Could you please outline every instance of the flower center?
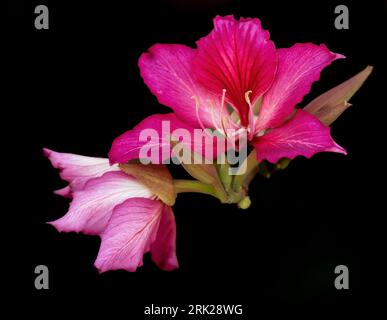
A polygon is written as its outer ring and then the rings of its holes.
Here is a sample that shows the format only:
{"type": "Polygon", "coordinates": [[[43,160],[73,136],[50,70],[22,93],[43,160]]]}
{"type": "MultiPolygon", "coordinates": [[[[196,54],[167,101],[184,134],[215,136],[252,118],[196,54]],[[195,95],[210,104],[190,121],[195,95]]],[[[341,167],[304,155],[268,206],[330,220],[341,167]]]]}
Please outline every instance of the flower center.
{"type": "MultiPolygon", "coordinates": [[[[195,107],[196,117],[201,128],[207,136],[212,137],[218,133],[226,138],[228,142],[232,145],[235,150],[239,149],[237,142],[244,136],[248,139],[252,139],[254,131],[253,125],[255,120],[254,109],[250,101],[249,96],[252,91],[246,92],[245,99],[249,106],[249,125],[246,127],[241,125],[240,115],[238,110],[234,108],[231,104],[227,104],[226,99],[226,89],[223,88],[220,103],[213,99],[206,99],[206,107],[205,111],[210,118],[213,131],[208,128],[206,128],[203,122],[203,113],[199,112],[202,107],[201,102],[197,96],[190,97],[195,101],[195,107]]],[[[208,116],[206,119],[208,124],[208,116]]]]}

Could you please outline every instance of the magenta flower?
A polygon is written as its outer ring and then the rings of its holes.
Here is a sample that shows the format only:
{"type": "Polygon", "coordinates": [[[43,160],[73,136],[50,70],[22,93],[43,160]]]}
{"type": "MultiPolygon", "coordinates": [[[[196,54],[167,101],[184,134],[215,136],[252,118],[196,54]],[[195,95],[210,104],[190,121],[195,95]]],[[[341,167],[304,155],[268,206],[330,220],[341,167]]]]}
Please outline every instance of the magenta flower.
{"type": "Polygon", "coordinates": [[[215,28],[209,35],[199,40],[195,49],[182,45],[156,44],[139,58],[139,67],[144,81],[161,103],[173,109],[173,113],[152,115],[113,141],[108,159],[86,157],[43,149],[46,155],[68,185],[54,193],[72,199],[68,212],[60,219],[50,222],[59,232],[80,232],[101,237],[101,245],[95,264],[100,272],[118,269],[133,271],[143,263],[143,255],[148,252],[158,267],[169,271],[179,267],[176,255],[176,227],[172,207],[178,193],[195,192],[217,197],[222,203],[237,204],[240,209],[247,209],[252,202],[248,194],[249,184],[257,173],[269,178],[272,172],[284,169],[295,156],[310,157],[319,152],[347,153],[331,138],[329,126],[350,106],[348,101],[372,72],[371,66],[316,98],[303,109],[296,108],[325,67],[344,56],[330,52],[325,45],[297,44],[289,48],[276,49],[267,31],[263,30],[258,19],[235,19],[231,16],[214,18],[215,28]],[[194,179],[173,179],[166,166],[159,164],[188,149],[195,152],[181,158],[184,168],[194,179]],[[144,159],[144,149],[150,149],[152,164],[146,165],[141,161],[126,162],[135,159],[144,159]],[[235,150],[244,156],[237,168],[232,157],[235,150]],[[246,142],[252,150],[247,157],[246,142]],[[265,160],[276,164],[268,166],[265,160]],[[199,140],[194,140],[199,130],[199,140]]]}
{"type": "MultiPolygon", "coordinates": [[[[151,128],[161,133],[161,121],[169,121],[171,128],[184,128],[191,132],[194,128],[209,129],[228,138],[227,130],[232,129],[238,134],[245,133],[250,144],[255,148],[258,161],[267,160],[273,163],[284,157],[292,159],[300,155],[309,157],[319,152],[336,152],[345,154],[345,150],[335,143],[330,134],[330,129],[308,112],[294,108],[310,90],[312,83],[319,79],[321,71],[333,61],[345,57],[329,51],[325,45],[297,44],[289,48],[276,49],[267,31],[262,29],[259,19],[241,19],[237,21],[232,16],[218,17],[214,19],[214,30],[208,35],[199,40],[195,49],[183,45],[169,44],[156,44],[139,58],[139,67],[144,81],[161,103],[171,108],[175,112],[163,115],[153,115],[145,119],[136,127],[117,138],[113,143],[109,156],[111,163],[124,163],[129,160],[139,158],[139,151],[146,142],[139,140],[139,133],[146,128],[151,128]]],[[[164,137],[157,141],[159,149],[169,143],[164,137]]]]}
{"type": "Polygon", "coordinates": [[[124,269],[128,271],[135,271],[137,267],[141,266],[144,253],[150,252],[153,261],[163,270],[171,270],[178,267],[176,255],[176,229],[174,215],[171,207],[156,199],[156,195],[151,192],[148,188],[133,177],[120,170],[118,166],[110,167],[108,159],[86,157],[72,154],[60,153],[45,149],[45,153],[54,167],[60,169],[60,176],[70,184],[58,194],[71,196],[72,200],[68,213],[60,219],[49,223],[62,232],[80,232],[101,237],[101,246],[95,264],[100,272],[104,272],[108,270],[124,269]]]}

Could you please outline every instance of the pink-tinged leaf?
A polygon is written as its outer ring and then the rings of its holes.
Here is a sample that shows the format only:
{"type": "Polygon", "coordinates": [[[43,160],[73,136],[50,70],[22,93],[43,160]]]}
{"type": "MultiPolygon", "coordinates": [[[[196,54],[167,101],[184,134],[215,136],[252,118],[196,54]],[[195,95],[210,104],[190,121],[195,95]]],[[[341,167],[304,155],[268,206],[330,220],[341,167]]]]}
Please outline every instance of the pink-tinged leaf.
{"type": "Polygon", "coordinates": [[[173,146],[171,142],[171,138],[181,141],[182,145],[189,150],[194,150],[203,155],[205,154],[212,158],[216,158],[217,153],[223,150],[217,148],[217,143],[216,139],[207,139],[205,134],[200,134],[200,140],[195,138],[195,131],[201,132],[201,129],[195,129],[183,122],[174,114],[156,114],[146,118],[131,130],[126,132],[114,140],[109,155],[110,163],[125,163],[130,160],[137,159],[149,160],[152,164],[161,164],[170,159],[172,154],[173,146]],[[207,151],[212,149],[212,155],[207,151]],[[201,145],[198,141],[202,141],[201,145]]]}
{"type": "Polygon", "coordinates": [[[212,105],[218,105],[217,101],[210,98],[194,80],[192,74],[192,61],[197,51],[184,45],[166,44],[156,44],[140,57],[139,62],[140,71],[145,83],[150,89],[153,94],[157,97],[159,102],[173,109],[177,116],[193,127],[199,128],[201,121],[206,128],[214,128],[212,116],[218,124],[219,122],[219,113],[215,113],[211,114],[212,105]],[[200,109],[200,121],[195,111],[196,103],[199,103],[200,109]]]}
{"type": "Polygon", "coordinates": [[[123,269],[129,271],[134,271],[143,264],[143,255],[148,252],[153,248],[154,252],[154,258],[159,265],[167,268],[171,268],[175,262],[173,259],[174,255],[174,237],[175,231],[171,229],[175,227],[173,217],[168,216],[164,218],[163,214],[169,214],[170,212],[164,210],[164,205],[161,201],[139,198],[134,198],[126,201],[121,205],[116,207],[107,227],[101,235],[101,246],[95,264],[100,273],[111,270],[123,269]],[[162,230],[160,227],[162,219],[164,224],[162,230]],[[161,249],[161,245],[166,245],[166,248],[161,249]],[[158,239],[162,243],[155,244],[158,239]]]}
{"type": "Polygon", "coordinates": [[[44,153],[49,159],[54,168],[60,169],[60,175],[62,179],[70,183],[70,190],[68,187],[55,191],[55,193],[66,197],[71,197],[71,191],[81,190],[87,182],[87,181],[93,178],[102,176],[105,173],[111,171],[118,171],[119,167],[116,165],[110,166],[109,159],[105,158],[90,157],[67,153],[56,152],[46,148],[43,149],[44,153]]]}
{"type": "Polygon", "coordinates": [[[283,48],[278,50],[278,67],[276,76],[270,90],[264,95],[260,109],[255,131],[259,131],[280,126],[291,114],[295,107],[310,90],[313,82],[319,80],[321,71],[335,60],[340,58],[344,58],[344,56],[330,52],[324,44],[319,46],[309,43],[297,44],[289,48],[283,48]]]}
{"type": "Polygon", "coordinates": [[[373,70],[373,66],[367,66],[364,70],[346,81],[324,93],[316,98],[303,109],[316,116],[322,122],[327,125],[329,125],[335,121],[351,104],[348,103],[349,100],[363,84],[373,70]]]}
{"type": "Polygon", "coordinates": [[[304,156],[308,158],[319,152],[336,152],[346,154],[344,149],[334,142],[330,134],[330,128],[323,125],[317,118],[302,110],[298,110],[293,118],[282,126],[272,130],[263,136],[257,137],[252,142],[256,150],[258,161],[267,160],[272,163],[275,163],[282,158],[286,158],[293,159],[297,156],[304,156]]]}
{"type": "Polygon", "coordinates": [[[88,234],[98,234],[102,232],[111,216],[113,210],[116,205],[120,204],[129,198],[140,197],[150,198],[154,196],[145,186],[123,172],[120,171],[116,172],[107,172],[101,177],[90,179],[86,184],[83,189],[73,192],[73,198],[68,213],[60,219],[49,223],[55,227],[58,231],[65,232],[80,232],[88,234]]]}
{"type": "Polygon", "coordinates": [[[246,126],[248,122],[249,107],[245,99],[245,95],[248,91],[252,91],[250,99],[253,104],[256,99],[268,90],[274,78],[277,65],[277,56],[275,46],[273,42],[269,40],[270,36],[268,31],[262,29],[259,19],[242,19],[238,21],[231,16],[223,17],[217,16],[214,20],[214,30],[208,35],[197,42],[198,53],[193,62],[193,67],[194,73],[201,85],[214,95],[221,96],[223,89],[226,89],[226,100],[230,103],[238,110],[242,125],[246,126]]]}
{"type": "MultiPolygon", "coordinates": [[[[313,115],[317,118],[324,124],[328,126],[332,123],[347,109],[351,106],[351,104],[345,101],[343,102],[342,102],[337,105],[325,105],[327,106],[321,108],[314,112],[310,112],[309,113],[313,115]]],[[[308,111],[304,109],[306,111],[308,111]]]]}
{"type": "Polygon", "coordinates": [[[168,271],[173,270],[179,267],[179,266],[176,254],[176,227],[175,218],[171,207],[167,206],[164,206],[162,215],[159,227],[156,238],[151,247],[151,255],[152,259],[160,269],[168,271]]]}

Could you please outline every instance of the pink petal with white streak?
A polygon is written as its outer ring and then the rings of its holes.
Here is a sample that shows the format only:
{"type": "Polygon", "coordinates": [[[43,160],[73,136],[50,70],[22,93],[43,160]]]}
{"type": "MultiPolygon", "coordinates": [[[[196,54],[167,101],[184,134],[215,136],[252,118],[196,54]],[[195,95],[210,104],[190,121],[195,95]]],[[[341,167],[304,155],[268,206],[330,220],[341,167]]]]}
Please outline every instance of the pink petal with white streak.
{"type": "Polygon", "coordinates": [[[89,180],[82,190],[74,191],[73,198],[68,213],[60,219],[49,223],[57,228],[57,230],[63,232],[82,232],[88,234],[98,234],[102,232],[110,218],[114,208],[129,198],[140,197],[150,198],[154,196],[148,189],[133,178],[122,172],[106,172],[103,176],[89,180]]]}
{"type": "Polygon", "coordinates": [[[231,16],[222,17],[218,16],[214,20],[214,30],[208,35],[197,42],[198,53],[193,62],[193,71],[198,80],[201,85],[214,95],[218,96],[222,94],[222,90],[226,89],[226,93],[227,101],[233,105],[239,112],[242,123],[245,127],[248,123],[249,107],[245,99],[246,92],[252,91],[250,99],[253,103],[260,96],[268,90],[273,81],[277,65],[277,55],[274,43],[269,40],[270,36],[268,31],[262,29],[261,24],[259,19],[241,19],[238,21],[231,16]]]}
{"type": "Polygon", "coordinates": [[[308,158],[319,152],[334,152],[346,154],[344,149],[334,142],[330,134],[330,128],[323,125],[316,117],[311,115],[307,112],[302,110],[298,110],[294,117],[282,126],[272,130],[263,136],[255,138],[252,143],[256,150],[258,161],[267,160],[272,163],[276,163],[280,159],[284,157],[292,159],[298,156],[304,156],[308,158]]]}
{"type": "Polygon", "coordinates": [[[300,43],[288,48],[282,48],[278,50],[278,69],[273,83],[268,92],[264,95],[257,122],[255,128],[255,132],[270,128],[274,128],[281,125],[291,114],[295,107],[310,90],[313,83],[318,80],[323,69],[337,59],[344,58],[344,56],[330,52],[324,44],[319,46],[309,43],[302,44],[300,43]]]}
{"type": "MultiPolygon", "coordinates": [[[[157,97],[159,102],[173,109],[177,116],[186,123],[196,128],[200,128],[201,120],[205,128],[214,128],[213,121],[211,115],[211,104],[215,105],[219,108],[218,102],[209,97],[196,82],[193,77],[192,72],[192,62],[196,54],[196,50],[183,45],[171,44],[156,44],[140,57],[139,64],[141,75],[153,94],[157,97]],[[198,101],[200,106],[200,121],[197,115],[195,111],[196,101],[198,101]]],[[[219,123],[219,112],[213,114],[216,122],[219,123]]]]}
{"type": "MultiPolygon", "coordinates": [[[[60,175],[62,179],[70,183],[72,191],[81,190],[90,178],[100,177],[105,173],[111,171],[119,171],[118,165],[110,166],[108,158],[89,157],[68,153],[62,153],[53,151],[45,148],[43,153],[47,156],[54,167],[60,170],[60,175]]],[[[66,186],[65,188],[55,191],[55,193],[66,197],[70,197],[71,191],[66,186]]]]}
{"type": "MultiPolygon", "coordinates": [[[[163,216],[166,212],[164,209],[164,205],[161,201],[139,198],[134,198],[126,201],[121,205],[116,207],[107,227],[101,235],[101,246],[95,264],[100,273],[111,270],[123,269],[129,271],[134,271],[143,264],[143,255],[151,250],[152,246],[158,239],[158,233],[161,221],[164,220],[163,216]]],[[[169,258],[169,247],[168,254],[162,257],[167,258],[166,262],[166,266],[170,267],[169,258]]],[[[167,218],[166,223],[170,225],[173,222],[167,218]]],[[[166,244],[169,245],[168,241],[160,243],[160,245],[166,244]]],[[[168,229],[175,226],[173,225],[165,227],[168,229]]]]}

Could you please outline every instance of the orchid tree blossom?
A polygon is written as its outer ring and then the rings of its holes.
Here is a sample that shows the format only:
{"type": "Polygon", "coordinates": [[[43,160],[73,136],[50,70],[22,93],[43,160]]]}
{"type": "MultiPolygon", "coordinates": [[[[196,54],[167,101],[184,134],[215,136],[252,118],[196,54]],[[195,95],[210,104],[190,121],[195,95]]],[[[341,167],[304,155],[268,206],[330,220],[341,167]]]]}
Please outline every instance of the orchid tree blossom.
{"type": "MultiPolygon", "coordinates": [[[[60,176],[69,183],[64,192],[55,192],[64,196],[71,196],[72,200],[69,210],[65,216],[49,223],[61,232],[79,232],[91,235],[99,235],[101,239],[101,246],[95,264],[100,272],[118,269],[124,269],[128,271],[135,271],[137,267],[142,266],[144,253],[150,252],[152,259],[161,269],[172,270],[178,267],[178,263],[176,255],[176,230],[174,214],[171,207],[160,200],[156,193],[129,173],[126,167],[110,166],[108,159],[87,157],[73,154],[55,152],[44,148],[45,153],[54,167],[60,169],[60,176]]],[[[168,177],[165,170],[158,168],[158,172],[162,172],[164,187],[168,182],[168,177]]]]}
{"type": "Polygon", "coordinates": [[[68,212],[63,217],[49,223],[61,232],[78,232],[101,237],[101,245],[95,264],[100,272],[118,269],[133,271],[143,264],[143,254],[150,252],[152,260],[163,270],[177,269],[175,217],[172,210],[177,194],[185,192],[198,192],[216,197],[223,203],[236,203],[240,209],[247,209],[251,202],[248,193],[249,184],[257,173],[269,178],[273,171],[284,169],[296,156],[310,157],[319,152],[347,153],[331,138],[329,126],[351,105],[348,101],[361,86],[373,70],[370,66],[351,78],[314,99],[302,110],[298,106],[315,81],[319,80],[322,70],[343,55],[331,52],[326,46],[309,43],[298,43],[289,48],[277,49],[258,19],[235,19],[231,16],[221,17],[214,18],[214,31],[196,42],[196,48],[175,44],[156,44],[139,58],[139,68],[145,83],[160,103],[172,109],[171,113],[151,115],[132,129],[115,139],[109,153],[109,159],[88,157],[43,149],[46,155],[68,185],[54,193],[72,199],[68,212]],[[221,137],[231,142],[233,150],[240,151],[248,147],[251,151],[244,161],[246,170],[233,176],[229,173],[232,163],[216,163],[192,164],[189,160],[196,157],[208,160],[204,153],[209,146],[214,161],[231,152],[228,148],[220,148],[215,139],[205,139],[209,137],[221,137]],[[176,144],[193,152],[181,163],[194,180],[173,179],[163,162],[175,155],[173,149],[176,144]],[[148,130],[157,133],[157,139],[150,141],[160,160],[147,165],[139,163],[142,148],[149,142],[141,136],[148,130]],[[185,131],[194,136],[197,129],[203,131],[202,142],[173,140],[174,136],[163,134],[165,124],[172,131],[185,131]],[[247,146],[243,141],[242,137],[247,137],[247,146]]]}
{"type": "MultiPolygon", "coordinates": [[[[259,20],[250,18],[237,20],[230,16],[223,17],[217,16],[214,20],[214,31],[197,41],[195,49],[184,45],[172,44],[156,44],[140,57],[139,62],[140,71],[145,83],[161,103],[171,108],[173,113],[149,116],[133,129],[123,134],[114,141],[109,156],[112,163],[124,163],[132,159],[139,158],[138,152],[145,143],[139,139],[139,132],[145,128],[152,128],[159,132],[163,120],[171,122],[171,127],[185,128],[189,131],[198,128],[228,137],[228,132],[234,132],[233,137],[245,132],[251,146],[256,149],[256,161],[267,160],[273,164],[282,158],[292,159],[298,156],[310,157],[319,152],[336,152],[345,154],[345,150],[334,142],[330,134],[330,129],[320,122],[318,118],[311,114],[295,107],[310,90],[312,83],[319,79],[321,71],[335,60],[345,56],[331,52],[325,45],[317,45],[310,43],[299,43],[289,48],[277,49],[270,39],[269,32],[263,29],[259,20]]],[[[168,141],[160,139],[159,146],[166,145],[168,141]]]]}

